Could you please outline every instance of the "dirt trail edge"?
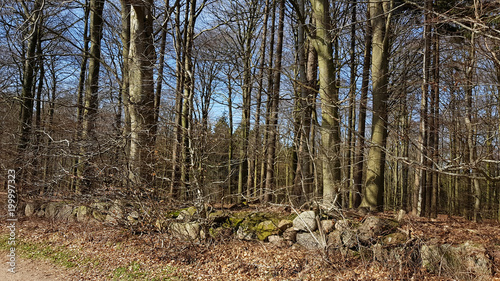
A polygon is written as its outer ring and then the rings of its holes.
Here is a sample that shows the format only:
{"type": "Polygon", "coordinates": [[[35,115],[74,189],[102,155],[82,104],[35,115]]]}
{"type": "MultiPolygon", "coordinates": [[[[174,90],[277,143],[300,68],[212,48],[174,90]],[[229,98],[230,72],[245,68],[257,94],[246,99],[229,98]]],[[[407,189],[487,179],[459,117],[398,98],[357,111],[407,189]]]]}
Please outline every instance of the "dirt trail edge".
{"type": "Polygon", "coordinates": [[[0,280],[11,281],[41,281],[64,280],[72,280],[72,278],[68,271],[59,268],[51,263],[39,260],[24,259],[19,257],[16,258],[16,273],[12,273],[8,271],[9,267],[8,262],[9,260],[7,255],[8,253],[4,251],[0,251],[0,260],[1,264],[0,271],[0,280]]]}

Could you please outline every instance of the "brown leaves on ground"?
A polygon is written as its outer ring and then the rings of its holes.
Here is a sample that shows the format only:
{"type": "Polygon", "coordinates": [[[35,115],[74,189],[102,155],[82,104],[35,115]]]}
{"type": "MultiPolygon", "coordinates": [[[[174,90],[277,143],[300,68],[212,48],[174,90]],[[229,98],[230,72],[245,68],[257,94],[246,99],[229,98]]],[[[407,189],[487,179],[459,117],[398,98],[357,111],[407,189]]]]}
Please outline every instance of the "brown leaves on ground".
{"type": "MultiPolygon", "coordinates": [[[[320,251],[310,251],[294,246],[278,246],[268,243],[227,239],[201,244],[197,244],[173,239],[169,235],[156,232],[144,233],[135,233],[126,229],[97,225],[56,222],[33,218],[19,222],[18,239],[24,242],[38,243],[55,247],[62,246],[66,249],[78,252],[79,257],[75,261],[78,265],[73,274],[74,280],[121,280],[125,279],[174,280],[400,280],[413,276],[414,280],[447,280],[437,276],[432,276],[418,268],[409,273],[407,269],[388,268],[387,264],[364,259],[356,256],[343,256],[340,252],[337,257],[326,256],[320,251]]],[[[439,243],[459,244],[468,241],[500,246],[500,231],[498,223],[492,222],[474,223],[458,217],[441,216],[434,220],[408,217],[401,228],[422,241],[433,241],[439,243]]],[[[500,260],[491,253],[495,266],[495,277],[500,280],[500,260]]],[[[387,217],[393,215],[386,212],[387,217]]]]}

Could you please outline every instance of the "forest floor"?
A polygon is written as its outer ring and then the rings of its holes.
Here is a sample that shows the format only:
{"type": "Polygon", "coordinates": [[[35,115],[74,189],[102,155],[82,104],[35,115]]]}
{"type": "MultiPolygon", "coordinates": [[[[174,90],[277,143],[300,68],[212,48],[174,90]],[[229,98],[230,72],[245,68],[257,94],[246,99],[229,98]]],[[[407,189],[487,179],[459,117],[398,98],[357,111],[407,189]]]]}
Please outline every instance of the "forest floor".
{"type": "MultiPolygon", "coordinates": [[[[347,257],[342,255],[330,256],[319,250],[314,251],[295,246],[278,245],[255,241],[240,241],[229,236],[201,244],[180,241],[160,232],[138,233],[122,227],[54,221],[33,217],[29,218],[22,217],[17,223],[16,246],[16,275],[8,272],[7,255],[10,247],[7,243],[9,231],[6,227],[7,222],[3,216],[0,234],[0,280],[7,280],[406,280],[452,280],[431,274],[419,266],[402,268],[390,264],[369,260],[354,256],[347,257]]],[[[441,216],[434,220],[408,217],[403,227],[424,243],[430,241],[441,243],[458,244],[471,241],[486,245],[500,245],[500,225],[496,222],[474,223],[459,217],[441,216]]],[[[494,280],[500,280],[500,252],[488,253],[493,262],[494,280]]],[[[385,216],[392,216],[391,212],[378,215],[385,216]]]]}

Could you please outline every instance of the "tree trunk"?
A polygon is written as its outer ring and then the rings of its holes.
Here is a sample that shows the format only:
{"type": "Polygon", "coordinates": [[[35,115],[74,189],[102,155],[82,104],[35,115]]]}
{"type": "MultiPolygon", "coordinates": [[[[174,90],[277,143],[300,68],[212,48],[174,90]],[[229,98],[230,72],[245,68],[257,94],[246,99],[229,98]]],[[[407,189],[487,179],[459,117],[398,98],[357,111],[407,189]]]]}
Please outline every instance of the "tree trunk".
{"type": "Polygon", "coordinates": [[[274,174],[278,129],[278,116],[280,93],[281,71],[283,47],[284,16],[285,12],[285,0],[280,0],[279,12],[277,42],[275,61],[274,65],[275,69],[274,75],[273,90],[270,105],[270,119],[269,136],[267,160],[266,169],[266,190],[269,192],[274,192],[276,181],[274,174]]]}
{"type": "Polygon", "coordinates": [[[319,151],[322,164],[323,186],[323,201],[327,204],[334,204],[337,199],[341,181],[340,156],[340,132],[338,108],[338,89],[336,86],[336,67],[333,56],[331,29],[331,22],[329,6],[329,1],[323,0],[310,0],[316,24],[316,34],[310,36],[318,55],[319,79],[319,91],[322,109],[321,140],[319,151]]]}
{"type": "Polygon", "coordinates": [[[384,190],[385,152],[387,137],[387,115],[388,85],[388,73],[389,43],[389,31],[392,1],[390,3],[380,0],[375,1],[370,1],[369,7],[370,11],[373,36],[372,48],[372,73],[373,105],[372,130],[370,151],[368,157],[366,179],[366,189],[365,196],[361,205],[369,208],[373,210],[383,210],[384,190]]]}
{"type": "Polygon", "coordinates": [[[248,182],[253,179],[253,186],[254,188],[253,193],[256,198],[258,195],[258,191],[261,187],[259,186],[258,167],[258,160],[259,150],[261,146],[260,119],[262,103],[262,98],[266,53],[267,31],[268,20],[269,16],[270,0],[266,0],[265,6],[263,26],[261,44],[259,53],[260,57],[259,65],[260,69],[258,79],[258,89],[256,99],[255,126],[254,124],[254,142],[253,140],[254,148],[252,151],[251,159],[249,167],[249,173],[247,184],[248,188],[252,187],[252,183],[248,182]],[[250,176],[250,173],[253,173],[253,176],[250,176]]]}
{"type": "MultiPolygon", "coordinates": [[[[363,59],[363,66],[362,79],[360,103],[358,126],[358,147],[356,153],[356,174],[354,178],[354,192],[353,207],[355,208],[359,207],[362,201],[362,184],[364,171],[363,169],[365,142],[366,121],[367,111],[367,104],[369,85],[372,45],[372,33],[370,20],[366,20],[366,25],[365,45],[363,59]]],[[[367,13],[367,19],[370,19],[370,11],[368,8],[367,13]]]]}
{"type": "Polygon", "coordinates": [[[76,193],[81,193],[90,191],[97,178],[96,167],[94,162],[97,148],[96,123],[98,108],[99,74],[100,69],[101,53],[101,45],[103,22],[102,18],[105,0],[91,0],[90,5],[90,40],[89,69],[85,92],[82,127],[82,136],[81,157],[79,160],[77,171],[78,179],[75,189],[76,193]]]}
{"type": "Polygon", "coordinates": [[[151,167],[152,163],[151,150],[152,146],[150,130],[154,123],[154,83],[153,72],[155,57],[153,42],[153,17],[152,12],[153,0],[148,0],[140,3],[132,2],[130,17],[130,29],[129,72],[129,86],[130,96],[129,109],[131,129],[130,142],[129,169],[129,178],[132,183],[136,185],[143,185],[152,182],[152,176],[151,167]]]}
{"type": "MultiPolygon", "coordinates": [[[[30,27],[28,31],[29,37],[27,40],[28,44],[24,60],[23,76],[21,94],[20,119],[20,136],[17,148],[18,159],[17,160],[17,166],[21,167],[25,165],[23,155],[30,141],[32,130],[32,121],[34,101],[34,91],[35,69],[37,61],[36,56],[35,56],[39,38],[39,31],[40,17],[43,15],[41,10],[43,1],[41,0],[34,1],[33,14],[24,15],[30,20],[30,27]]],[[[24,171],[22,171],[17,174],[22,175],[24,171]]]]}
{"type": "Polygon", "coordinates": [[[350,190],[349,208],[354,206],[354,194],[357,192],[354,189],[354,163],[352,155],[355,148],[355,117],[356,109],[355,105],[356,91],[356,78],[357,69],[355,53],[356,45],[356,13],[357,1],[353,0],[351,4],[351,19],[350,48],[349,52],[350,56],[350,76],[349,101],[348,135],[347,146],[347,184],[347,190],[350,190]]]}
{"type": "Polygon", "coordinates": [[[268,146],[269,142],[270,120],[272,109],[271,103],[274,84],[274,70],[273,66],[275,34],[276,10],[276,0],[272,0],[272,8],[271,12],[272,18],[271,20],[269,57],[268,76],[267,78],[268,82],[267,88],[268,98],[266,106],[266,114],[264,136],[263,152],[262,159],[264,159],[261,164],[260,179],[260,184],[261,188],[260,193],[260,197],[266,202],[270,201],[271,197],[270,191],[266,190],[267,160],[269,151],[268,146]]]}
{"type": "Polygon", "coordinates": [[[180,163],[182,135],[183,133],[181,125],[182,106],[183,102],[184,77],[185,77],[183,68],[185,55],[181,38],[180,17],[181,9],[180,5],[177,5],[175,13],[175,32],[176,38],[175,42],[176,56],[176,96],[174,114],[175,114],[174,129],[174,141],[172,151],[172,168],[170,192],[170,196],[177,198],[180,194],[181,163],[180,163]]]}
{"type": "MultiPolygon", "coordinates": [[[[432,145],[432,162],[435,164],[439,163],[439,144],[440,112],[439,107],[440,103],[439,82],[439,77],[440,73],[439,68],[439,58],[440,54],[439,47],[439,36],[437,30],[435,30],[433,36],[433,65],[432,69],[433,81],[431,92],[431,106],[432,110],[431,114],[432,118],[431,137],[433,140],[432,145]]],[[[433,218],[437,218],[438,208],[438,201],[439,179],[440,181],[439,173],[434,170],[431,185],[432,185],[431,192],[430,216],[433,218]]]]}

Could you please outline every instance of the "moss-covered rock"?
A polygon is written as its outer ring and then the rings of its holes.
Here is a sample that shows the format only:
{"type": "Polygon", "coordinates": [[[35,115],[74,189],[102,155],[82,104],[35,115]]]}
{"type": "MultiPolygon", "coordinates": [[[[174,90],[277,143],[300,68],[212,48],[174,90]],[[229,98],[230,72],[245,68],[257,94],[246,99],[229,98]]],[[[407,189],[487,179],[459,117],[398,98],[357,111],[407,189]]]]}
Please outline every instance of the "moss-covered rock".
{"type": "Polygon", "coordinates": [[[96,220],[100,222],[104,222],[106,219],[106,215],[102,212],[99,210],[93,210],[92,213],[92,217],[96,220]]]}
{"type": "Polygon", "coordinates": [[[84,205],[81,205],[74,209],[73,213],[75,214],[78,222],[88,222],[90,213],[91,213],[90,208],[84,205]]]}
{"type": "Polygon", "coordinates": [[[258,239],[262,241],[266,240],[269,235],[275,234],[279,231],[278,230],[277,226],[270,220],[266,220],[268,221],[261,222],[257,224],[254,228],[255,234],[256,234],[258,239]]]}

